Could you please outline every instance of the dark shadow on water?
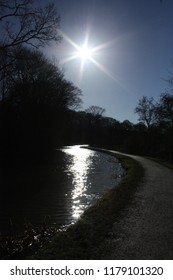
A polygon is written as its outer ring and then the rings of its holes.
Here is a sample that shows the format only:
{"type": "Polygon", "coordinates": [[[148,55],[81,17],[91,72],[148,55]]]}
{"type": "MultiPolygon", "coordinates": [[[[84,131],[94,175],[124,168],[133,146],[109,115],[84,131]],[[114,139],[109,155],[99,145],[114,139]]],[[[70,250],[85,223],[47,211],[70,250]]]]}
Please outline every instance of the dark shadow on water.
{"type": "MultiPolygon", "coordinates": [[[[35,224],[40,225],[46,221],[48,224],[52,222],[51,219],[53,208],[49,206],[55,201],[54,191],[60,198],[55,202],[61,204],[61,188],[64,187],[63,180],[64,180],[62,172],[63,168],[65,168],[65,159],[62,152],[54,152],[54,156],[36,158],[26,157],[7,158],[3,160],[3,166],[1,169],[0,177],[1,183],[0,210],[0,221],[1,227],[0,231],[15,232],[24,228],[24,224],[31,221],[35,224]]],[[[66,207],[64,206],[63,212],[65,213],[66,207]]]]}

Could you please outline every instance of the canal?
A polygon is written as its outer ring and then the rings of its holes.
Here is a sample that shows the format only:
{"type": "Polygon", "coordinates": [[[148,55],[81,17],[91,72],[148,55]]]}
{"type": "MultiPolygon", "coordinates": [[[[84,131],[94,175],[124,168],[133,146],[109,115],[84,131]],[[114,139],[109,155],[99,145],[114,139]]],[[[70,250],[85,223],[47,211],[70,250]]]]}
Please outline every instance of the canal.
{"type": "Polygon", "coordinates": [[[55,158],[54,163],[34,165],[16,163],[11,166],[0,176],[1,180],[0,213],[0,231],[2,234],[9,233],[20,232],[26,223],[30,223],[35,226],[39,226],[45,223],[49,225],[54,225],[59,228],[72,224],[79,218],[86,208],[94,204],[105,192],[118,184],[124,172],[119,161],[114,157],[97,151],[93,151],[76,145],[63,147],[55,151],[55,158]]]}

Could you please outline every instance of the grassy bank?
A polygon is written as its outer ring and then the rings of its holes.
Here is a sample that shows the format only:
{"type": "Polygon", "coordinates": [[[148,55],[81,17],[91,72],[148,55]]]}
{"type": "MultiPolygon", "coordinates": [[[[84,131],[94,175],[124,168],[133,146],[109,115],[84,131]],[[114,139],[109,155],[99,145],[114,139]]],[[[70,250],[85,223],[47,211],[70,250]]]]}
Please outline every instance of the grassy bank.
{"type": "Polygon", "coordinates": [[[51,240],[51,242],[46,246],[38,251],[31,259],[100,259],[99,252],[103,242],[110,234],[112,230],[113,223],[121,218],[122,212],[126,207],[129,207],[133,195],[144,173],[143,168],[137,162],[130,158],[119,155],[115,155],[120,161],[123,167],[126,171],[126,173],[119,185],[105,194],[103,198],[99,200],[97,204],[87,209],[76,224],[71,226],[65,231],[57,233],[51,240]]]}

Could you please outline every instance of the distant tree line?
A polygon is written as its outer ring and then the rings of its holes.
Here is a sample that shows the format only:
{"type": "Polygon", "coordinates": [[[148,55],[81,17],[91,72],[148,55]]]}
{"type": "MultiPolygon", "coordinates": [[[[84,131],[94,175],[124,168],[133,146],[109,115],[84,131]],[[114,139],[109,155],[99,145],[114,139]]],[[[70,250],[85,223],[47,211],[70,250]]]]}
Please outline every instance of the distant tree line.
{"type": "Polygon", "coordinates": [[[68,130],[69,133],[68,138],[73,142],[85,143],[98,146],[106,147],[134,154],[145,155],[156,157],[164,160],[171,161],[173,160],[173,95],[167,92],[160,95],[160,99],[159,102],[155,102],[153,98],[144,97],[139,100],[139,104],[136,106],[135,111],[139,116],[139,123],[134,124],[127,120],[120,122],[115,119],[107,117],[99,113],[103,109],[97,106],[92,106],[85,111],[73,112],[73,116],[71,119],[70,127],[74,129],[68,130]],[[98,110],[98,115],[94,113],[98,110]]]}
{"type": "Polygon", "coordinates": [[[151,155],[171,160],[173,160],[173,95],[171,94],[173,87],[173,80],[171,77],[168,81],[170,87],[168,91],[160,95],[159,101],[155,102],[153,98],[149,98],[145,96],[141,99],[140,99],[135,111],[139,116],[139,120],[146,126],[146,129],[144,137],[141,141],[146,143],[146,148],[140,151],[142,152],[144,150],[144,153],[153,154],[151,155]]]}

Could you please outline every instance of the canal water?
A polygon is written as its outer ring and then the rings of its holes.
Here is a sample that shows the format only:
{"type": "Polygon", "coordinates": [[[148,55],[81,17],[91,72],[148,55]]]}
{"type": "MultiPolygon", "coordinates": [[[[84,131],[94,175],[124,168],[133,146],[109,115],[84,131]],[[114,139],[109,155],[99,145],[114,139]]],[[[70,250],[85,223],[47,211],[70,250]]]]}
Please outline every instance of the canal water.
{"type": "Polygon", "coordinates": [[[60,228],[73,223],[77,220],[87,207],[92,205],[108,190],[118,184],[124,172],[121,165],[115,157],[99,152],[83,148],[79,146],[67,146],[56,151],[56,159],[53,164],[42,164],[31,166],[23,164],[16,164],[1,176],[0,216],[0,232],[2,233],[19,231],[23,229],[25,223],[29,222],[35,226],[39,226],[45,223],[49,225],[54,225],[60,228]]]}

